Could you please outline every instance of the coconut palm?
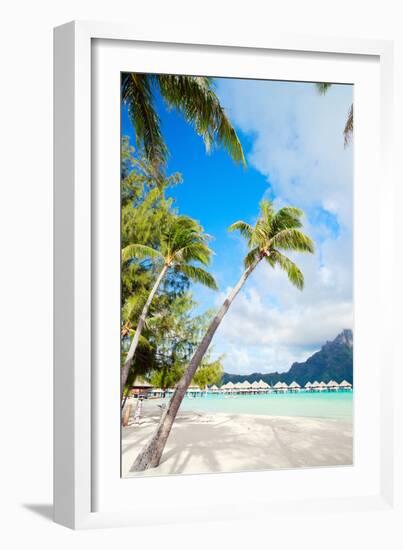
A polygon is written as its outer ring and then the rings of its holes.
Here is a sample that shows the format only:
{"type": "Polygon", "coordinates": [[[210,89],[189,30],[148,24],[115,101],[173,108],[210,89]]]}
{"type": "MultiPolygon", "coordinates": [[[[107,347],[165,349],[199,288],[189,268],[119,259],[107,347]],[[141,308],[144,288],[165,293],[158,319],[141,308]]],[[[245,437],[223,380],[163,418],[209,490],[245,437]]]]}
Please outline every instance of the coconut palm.
{"type": "Polygon", "coordinates": [[[161,231],[160,246],[158,250],[142,244],[130,244],[122,250],[122,261],[129,261],[135,258],[140,259],[151,259],[160,269],[159,273],[144,305],[121,372],[121,396],[123,392],[135,355],[141,334],[145,324],[150,305],[168,270],[173,269],[184,274],[191,280],[212,289],[218,289],[214,277],[196,263],[207,265],[211,258],[212,252],[208,245],[209,236],[204,232],[202,227],[194,220],[186,216],[173,216],[161,231]]]}
{"type": "MultiPolygon", "coordinates": [[[[347,118],[343,132],[344,138],[344,142],[345,148],[350,142],[353,134],[354,124],[353,107],[353,103],[350,107],[347,118]]],[[[327,93],[328,89],[333,85],[330,83],[315,83],[317,89],[319,93],[323,95],[327,93]]]]}
{"type": "Polygon", "coordinates": [[[245,160],[242,147],[236,132],[226,114],[218,98],[213,89],[213,80],[208,77],[160,74],[123,73],[122,77],[122,100],[128,105],[130,118],[135,130],[137,143],[144,149],[146,156],[154,166],[159,168],[165,164],[168,152],[161,130],[161,125],[155,106],[155,92],[159,91],[169,108],[178,110],[202,138],[208,152],[215,143],[223,145],[234,160],[245,165],[245,160]]]}
{"type": "Polygon", "coordinates": [[[244,265],[245,269],[236,285],[231,291],[216,314],[193,356],[186,371],[179,382],[167,408],[153,437],[137,458],[132,469],[136,471],[140,471],[158,466],[167,440],[177,413],[186,391],[194,376],[196,371],[208,349],[214,335],[221,322],[235,298],[251,274],[260,262],[264,261],[272,268],[277,266],[286,273],[291,283],[302,290],[304,283],[303,274],[295,263],[281,251],[293,251],[314,253],[314,246],[312,240],[299,229],[302,225],[301,218],[303,213],[300,209],[292,207],[284,207],[276,212],[271,202],[263,200],[260,205],[260,215],[254,226],[239,220],[229,227],[230,231],[238,231],[246,239],[249,250],[244,259],[244,265]]]}

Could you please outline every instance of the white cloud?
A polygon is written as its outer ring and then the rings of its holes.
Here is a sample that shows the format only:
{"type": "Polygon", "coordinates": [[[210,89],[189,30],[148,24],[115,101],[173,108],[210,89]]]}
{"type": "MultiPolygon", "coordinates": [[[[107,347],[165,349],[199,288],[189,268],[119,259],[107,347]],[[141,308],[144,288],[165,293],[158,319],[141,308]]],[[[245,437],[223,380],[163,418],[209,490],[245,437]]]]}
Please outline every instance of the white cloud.
{"type": "MultiPolygon", "coordinates": [[[[279,304],[274,306],[270,304],[270,298],[264,302],[258,289],[253,285],[240,294],[234,302],[217,332],[214,347],[215,352],[225,353],[224,365],[227,371],[244,373],[260,370],[264,372],[279,370],[283,371],[288,369],[294,361],[304,360],[322,345],[326,341],[334,338],[343,328],[352,326],[352,310],[350,301],[337,301],[322,299],[309,304],[307,299],[302,299],[303,294],[298,292],[300,296],[289,297],[285,291],[275,293],[281,300],[279,304]]],[[[256,273],[256,283],[260,273],[256,273]]],[[[295,289],[289,288],[291,294],[295,289]]],[[[272,274],[267,267],[268,275],[272,274]]]]}
{"type": "Polygon", "coordinates": [[[344,149],[342,132],[352,97],[352,87],[334,86],[326,96],[319,96],[312,85],[223,80],[219,84],[218,92],[233,121],[239,130],[254,137],[248,162],[268,179],[267,195],[274,196],[276,206],[291,204],[301,207],[307,214],[305,229],[315,240],[316,252],[314,256],[293,255],[305,276],[305,288],[302,293],[290,285],[285,274],[266,265],[259,266],[241,294],[236,299],[218,331],[214,346],[216,353],[226,352],[225,369],[229,372],[241,372],[287,370],[293,362],[305,359],[328,339],[333,339],[341,329],[352,327],[352,148],[344,149]]]}
{"type": "Polygon", "coordinates": [[[288,370],[289,366],[295,361],[303,361],[318,348],[306,349],[302,350],[288,346],[266,346],[262,345],[256,346],[249,346],[246,348],[239,348],[229,345],[225,352],[225,363],[232,366],[225,371],[235,374],[242,374],[246,375],[253,372],[264,372],[269,371],[271,372],[288,370]],[[287,365],[286,370],[283,365],[287,365]]]}
{"type": "Polygon", "coordinates": [[[352,177],[352,148],[344,148],[343,139],[343,128],[352,99],[352,87],[336,85],[324,96],[319,96],[312,84],[254,81],[239,81],[227,79],[219,82],[219,94],[232,119],[241,130],[254,136],[253,145],[248,161],[258,170],[267,177],[275,194],[286,202],[291,201],[308,210],[319,206],[335,214],[345,226],[351,227],[352,177]]]}

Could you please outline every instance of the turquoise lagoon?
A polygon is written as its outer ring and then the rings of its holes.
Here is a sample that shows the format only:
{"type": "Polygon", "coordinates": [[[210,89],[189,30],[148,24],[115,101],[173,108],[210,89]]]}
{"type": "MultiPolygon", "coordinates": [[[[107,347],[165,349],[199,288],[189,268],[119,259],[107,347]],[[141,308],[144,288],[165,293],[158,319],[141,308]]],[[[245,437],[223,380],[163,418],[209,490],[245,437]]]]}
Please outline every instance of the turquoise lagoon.
{"type": "Polygon", "coordinates": [[[323,418],[352,422],[353,414],[353,392],[324,392],[318,393],[301,392],[295,393],[252,395],[240,395],[229,397],[222,395],[205,395],[193,398],[185,397],[181,405],[181,410],[189,410],[204,413],[214,413],[245,414],[279,416],[291,416],[323,418]]]}

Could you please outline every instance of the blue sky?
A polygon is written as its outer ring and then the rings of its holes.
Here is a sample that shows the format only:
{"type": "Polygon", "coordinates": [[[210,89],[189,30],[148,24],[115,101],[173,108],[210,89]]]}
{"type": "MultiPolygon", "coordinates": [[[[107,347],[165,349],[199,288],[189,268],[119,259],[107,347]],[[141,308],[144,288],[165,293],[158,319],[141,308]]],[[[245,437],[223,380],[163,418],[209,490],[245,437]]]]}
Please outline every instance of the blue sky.
{"type": "MultiPolygon", "coordinates": [[[[248,163],[247,169],[235,164],[223,149],[217,148],[207,155],[202,141],[176,111],[167,111],[161,99],[157,98],[157,108],[170,154],[168,172],[181,172],[184,182],[170,191],[180,212],[198,220],[213,238],[211,245],[215,253],[211,269],[221,287],[218,294],[198,286],[193,289],[201,310],[218,306],[240,275],[245,247],[239,236],[227,233],[227,227],[239,218],[253,223],[258,212],[259,201],[265,196],[275,201],[276,206],[290,204],[300,207],[306,212],[305,229],[316,242],[316,257],[294,256],[305,273],[306,285],[302,293],[291,287],[283,273],[260,265],[228,313],[216,335],[213,345],[213,355],[225,354],[224,365],[226,371],[239,373],[281,371],[287,370],[294,360],[303,360],[329,339],[333,339],[342,328],[352,328],[352,146],[344,149],[342,131],[353,95],[352,86],[334,85],[325,96],[319,95],[312,84],[304,83],[226,79],[215,79],[216,90],[240,137],[248,163]]],[[[133,128],[123,108],[122,134],[129,136],[134,144],[133,128]]]]}
{"type": "MultiPolygon", "coordinates": [[[[217,148],[207,155],[203,141],[183,118],[174,111],[167,111],[160,97],[157,103],[163,129],[163,134],[170,152],[167,173],[180,172],[183,177],[183,183],[169,191],[168,196],[175,198],[175,205],[181,213],[188,215],[200,221],[207,233],[213,237],[211,245],[215,253],[211,267],[219,283],[220,289],[234,284],[242,257],[238,239],[227,231],[228,226],[238,219],[243,218],[253,219],[256,215],[259,202],[267,189],[266,178],[251,166],[246,169],[234,163],[224,149],[217,148]]],[[[213,307],[215,295],[199,286],[194,290],[201,309],[213,307]]],[[[134,144],[134,133],[126,110],[123,110],[122,134],[129,136],[134,144]]],[[[252,139],[239,132],[245,154],[251,151],[252,139]]]]}

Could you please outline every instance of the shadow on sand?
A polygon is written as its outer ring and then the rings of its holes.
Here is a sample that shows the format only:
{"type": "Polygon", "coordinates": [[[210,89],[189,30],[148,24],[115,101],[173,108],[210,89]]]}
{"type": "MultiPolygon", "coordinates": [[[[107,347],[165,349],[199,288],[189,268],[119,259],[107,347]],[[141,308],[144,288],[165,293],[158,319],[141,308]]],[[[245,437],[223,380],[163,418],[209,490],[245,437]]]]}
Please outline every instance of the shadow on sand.
{"type": "MultiPolygon", "coordinates": [[[[237,415],[225,415],[220,422],[203,422],[203,417],[195,419],[186,414],[176,420],[159,468],[142,472],[135,472],[132,464],[127,469],[127,476],[183,474],[188,473],[216,473],[242,471],[339,466],[352,464],[352,431],[350,426],[337,422],[283,417],[243,419],[237,415]]],[[[124,443],[123,450],[133,459],[152,433],[151,424],[157,425],[157,417],[147,424],[147,429],[138,433],[131,432],[131,438],[124,443]]]]}

